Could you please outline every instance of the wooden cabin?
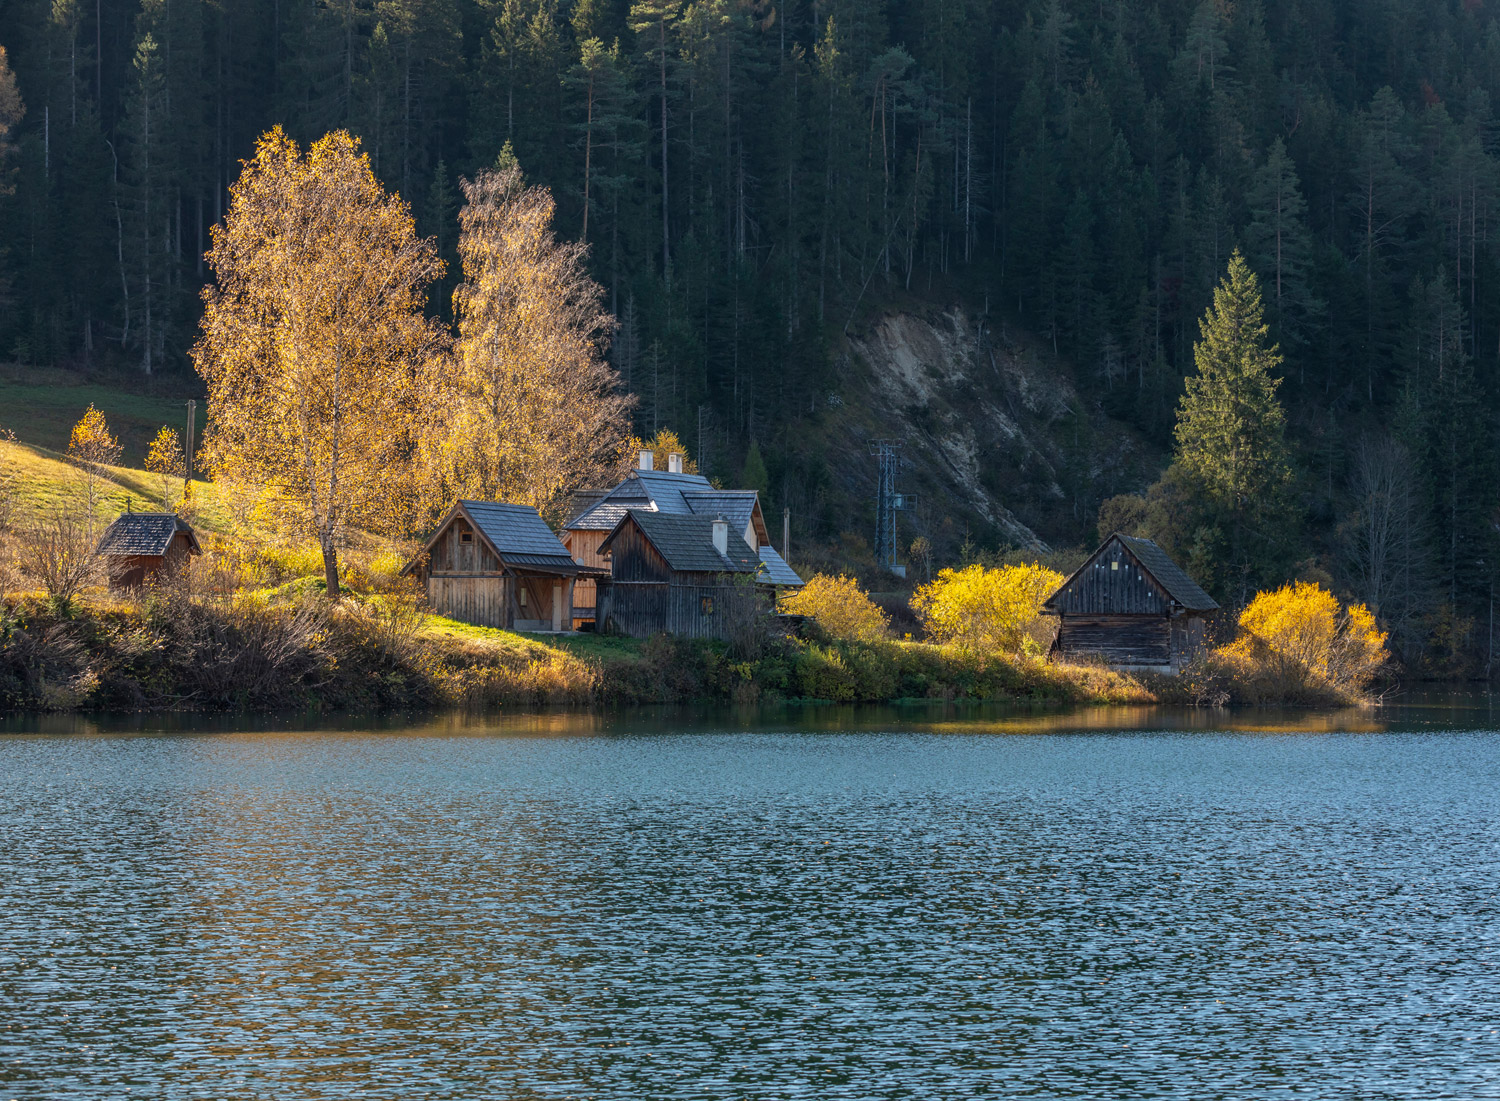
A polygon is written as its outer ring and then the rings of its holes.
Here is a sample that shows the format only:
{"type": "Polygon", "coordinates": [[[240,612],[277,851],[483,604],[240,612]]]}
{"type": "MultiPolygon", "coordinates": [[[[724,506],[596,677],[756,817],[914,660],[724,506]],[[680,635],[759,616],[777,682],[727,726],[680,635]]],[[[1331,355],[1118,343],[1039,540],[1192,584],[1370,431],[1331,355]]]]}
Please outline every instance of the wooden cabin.
{"type": "Polygon", "coordinates": [[[402,572],[423,579],[429,604],[436,613],[475,625],[529,631],[571,630],[574,581],[583,571],[532,507],[473,500],[455,502],[421,552],[402,572]]]}
{"type": "Polygon", "coordinates": [[[599,582],[597,611],[599,630],[645,638],[663,632],[687,637],[728,639],[753,616],[773,611],[775,586],[757,554],[724,517],[709,518],[675,515],[648,509],[629,509],[602,541],[599,550],[610,562],[610,577],[599,582]]]}
{"type": "MultiPolygon", "coordinates": [[[[602,545],[630,509],[643,509],[672,515],[712,520],[722,516],[756,554],[764,556],[768,569],[775,571],[782,586],[797,587],[803,583],[772,547],[757,490],[718,490],[702,475],[685,473],[681,454],[669,454],[667,471],[652,470],[650,452],[642,451],[636,468],[614,488],[586,490],[575,495],[573,514],[563,527],[561,539],[578,564],[596,569],[610,568],[602,545]]],[[[580,626],[595,619],[596,595],[594,581],[581,577],[575,589],[575,614],[580,626]]]]}
{"type": "Polygon", "coordinates": [[[190,556],[201,554],[201,548],[191,525],[173,513],[153,512],[128,512],[121,515],[106,528],[98,544],[98,552],[105,561],[110,587],[119,590],[137,589],[149,583],[165,571],[173,570],[187,561],[190,556]]]}
{"type": "Polygon", "coordinates": [[[1059,630],[1051,652],[1061,658],[1097,657],[1118,668],[1178,672],[1205,642],[1205,617],[1220,607],[1154,541],[1115,533],[1043,603],[1042,611],[1059,617],[1059,630]]]}

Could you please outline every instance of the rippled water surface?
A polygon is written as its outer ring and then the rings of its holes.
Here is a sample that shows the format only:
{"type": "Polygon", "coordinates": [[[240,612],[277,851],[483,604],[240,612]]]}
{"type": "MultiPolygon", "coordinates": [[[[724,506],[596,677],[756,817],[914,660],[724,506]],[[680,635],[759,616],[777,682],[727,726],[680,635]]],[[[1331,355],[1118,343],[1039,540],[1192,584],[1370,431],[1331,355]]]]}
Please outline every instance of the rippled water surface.
{"type": "Polygon", "coordinates": [[[1114,1098],[1500,1098],[1500,734],[1426,719],[1396,730],[1354,719],[1239,724],[1245,731],[1123,729],[1120,715],[1034,722],[868,720],[693,729],[688,723],[548,719],[483,727],[441,722],[413,729],[183,733],[64,731],[0,735],[0,1098],[871,1098],[1004,1096],[1114,1098]]]}

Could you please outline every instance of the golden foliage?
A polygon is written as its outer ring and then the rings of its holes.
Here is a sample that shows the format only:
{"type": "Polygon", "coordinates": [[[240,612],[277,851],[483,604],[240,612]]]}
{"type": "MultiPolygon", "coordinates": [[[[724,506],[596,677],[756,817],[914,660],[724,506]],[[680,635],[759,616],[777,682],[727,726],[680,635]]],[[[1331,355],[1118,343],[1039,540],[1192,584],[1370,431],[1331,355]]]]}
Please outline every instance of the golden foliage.
{"type": "Polygon", "coordinates": [[[890,619],[860,588],[854,579],[843,575],[835,576],[817,574],[810,579],[802,590],[783,598],[782,609],[792,614],[812,616],[826,633],[834,637],[869,642],[886,638],[890,619]]]}
{"type": "Polygon", "coordinates": [[[184,478],[186,473],[184,453],[179,435],[174,429],[163,426],[156,435],[149,446],[144,469],[159,476],[163,511],[173,511],[176,498],[173,488],[178,481],[184,478]]]}
{"type": "Polygon", "coordinates": [[[629,401],[602,355],[614,322],[603,307],[603,289],[587,275],[585,246],[555,240],[552,225],[554,202],[546,188],[525,186],[519,168],[504,167],[461,182],[467,203],[460,215],[463,282],[453,294],[458,333],[452,367],[444,377],[443,430],[427,435],[432,509],[444,509],[452,499],[468,497],[528,504],[544,512],[557,508],[575,489],[605,480],[622,466],[629,401]]]}
{"type": "Polygon", "coordinates": [[[413,458],[432,397],[423,368],[445,344],[441,329],[424,315],[425,289],[443,270],[431,243],[418,238],[408,204],[384,193],[356,139],[341,130],[324,137],[304,153],[278,127],[265,135],[233,188],[226,221],[215,228],[209,257],[217,282],[205,289],[202,333],[191,354],[208,385],[210,417],[204,452],[219,478],[252,486],[266,514],[319,541],[329,592],[337,592],[337,546],[347,526],[391,531],[409,525],[419,497],[413,458]]]}
{"type": "Polygon", "coordinates": [[[84,415],[74,426],[71,432],[68,450],[69,456],[81,466],[99,468],[117,463],[121,452],[120,442],[111,434],[104,414],[91,403],[84,415]]]}
{"type": "Polygon", "coordinates": [[[919,588],[910,602],[931,637],[940,642],[975,650],[992,650],[1010,653],[1043,651],[1048,633],[1039,616],[1042,603],[1064,580],[1062,575],[1038,563],[989,569],[974,564],[961,570],[943,569],[934,581],[919,588]]]}
{"type": "Polygon", "coordinates": [[[649,441],[632,436],[622,445],[622,453],[627,463],[632,465],[637,461],[639,451],[648,450],[652,452],[654,470],[668,471],[668,456],[674,452],[683,455],[683,473],[700,474],[699,467],[684,444],[673,430],[661,427],[649,441]]]}
{"type": "Polygon", "coordinates": [[[85,513],[84,525],[91,540],[94,536],[97,511],[102,499],[107,467],[118,462],[122,449],[118,439],[111,434],[105,416],[91,403],[84,415],[74,426],[70,435],[68,454],[82,474],[82,490],[85,513]]]}
{"type": "Polygon", "coordinates": [[[1326,685],[1353,695],[1364,691],[1389,659],[1385,646],[1388,634],[1380,629],[1372,613],[1362,603],[1343,607],[1335,596],[1316,583],[1298,581],[1274,591],[1259,593],[1239,617],[1240,637],[1215,654],[1245,677],[1271,678],[1292,689],[1326,685]]]}

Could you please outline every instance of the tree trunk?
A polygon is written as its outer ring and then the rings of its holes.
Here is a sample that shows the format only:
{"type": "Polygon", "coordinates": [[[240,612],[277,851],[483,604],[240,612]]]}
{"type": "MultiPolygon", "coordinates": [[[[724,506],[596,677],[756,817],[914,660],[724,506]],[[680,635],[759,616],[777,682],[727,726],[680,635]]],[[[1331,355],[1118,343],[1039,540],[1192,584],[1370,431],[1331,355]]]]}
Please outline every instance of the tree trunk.
{"type": "Polygon", "coordinates": [[[336,548],[332,538],[330,534],[321,540],[322,552],[324,561],[326,592],[331,599],[337,599],[340,591],[336,548]]]}

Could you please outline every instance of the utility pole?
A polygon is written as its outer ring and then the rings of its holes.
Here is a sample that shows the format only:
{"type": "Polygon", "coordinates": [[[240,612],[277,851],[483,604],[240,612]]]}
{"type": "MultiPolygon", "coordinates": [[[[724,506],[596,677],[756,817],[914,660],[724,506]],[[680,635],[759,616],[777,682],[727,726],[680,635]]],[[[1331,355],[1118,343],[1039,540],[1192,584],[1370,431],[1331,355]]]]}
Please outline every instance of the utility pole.
{"type": "Polygon", "coordinates": [[[190,399],[185,402],[187,411],[186,446],[184,456],[184,497],[190,493],[190,484],[193,473],[193,462],[195,438],[195,419],[196,399],[190,399]]]}
{"type": "Polygon", "coordinates": [[[781,550],[781,555],[783,560],[790,562],[790,511],[789,506],[785,506],[783,514],[783,542],[781,550]]]}

